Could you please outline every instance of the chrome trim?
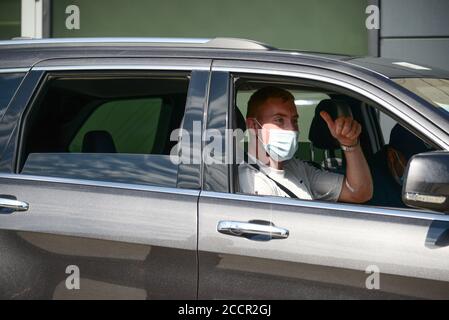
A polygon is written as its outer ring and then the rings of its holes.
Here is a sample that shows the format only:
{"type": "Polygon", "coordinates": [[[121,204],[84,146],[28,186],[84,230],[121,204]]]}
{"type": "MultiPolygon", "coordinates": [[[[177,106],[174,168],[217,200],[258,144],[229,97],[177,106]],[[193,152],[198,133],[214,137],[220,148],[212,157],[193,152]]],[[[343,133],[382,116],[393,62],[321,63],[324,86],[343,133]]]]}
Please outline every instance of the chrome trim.
{"type": "Polygon", "coordinates": [[[358,205],[342,203],[338,203],[324,202],[316,200],[308,200],[294,199],[271,196],[261,196],[237,194],[224,193],[208,191],[201,191],[201,197],[204,198],[236,201],[280,205],[294,207],[317,209],[330,210],[342,212],[351,212],[359,214],[364,214],[385,216],[423,220],[435,221],[436,220],[449,222],[449,215],[430,212],[413,211],[405,209],[400,209],[373,207],[365,205],[358,205]]]}
{"type": "Polygon", "coordinates": [[[447,196],[438,196],[428,195],[417,193],[407,192],[405,195],[406,199],[409,200],[413,201],[429,203],[436,204],[441,204],[445,202],[447,198],[445,197],[447,196]]]}
{"type": "Polygon", "coordinates": [[[391,79],[387,76],[379,72],[357,64],[351,63],[350,60],[338,60],[341,62],[354,68],[358,68],[375,74],[383,78],[388,79],[390,80],[391,79]]]}
{"type": "Polygon", "coordinates": [[[29,208],[29,204],[25,202],[17,200],[4,198],[0,198],[0,208],[6,208],[11,209],[15,211],[27,211],[29,208]]]}
{"type": "Polygon", "coordinates": [[[88,70],[157,70],[180,71],[190,71],[194,70],[207,71],[211,70],[209,66],[189,65],[171,65],[173,66],[167,65],[78,65],[66,66],[62,65],[60,66],[39,66],[33,67],[33,71],[65,71],[88,70]]]}
{"type": "Polygon", "coordinates": [[[237,236],[254,235],[259,235],[268,236],[273,239],[284,239],[288,238],[289,234],[289,230],[271,225],[265,225],[256,223],[251,221],[247,222],[231,221],[220,221],[217,226],[217,231],[224,234],[229,235],[237,236]]]}
{"type": "Polygon", "coordinates": [[[269,75],[293,77],[323,82],[333,84],[356,92],[383,106],[418,130],[426,136],[431,138],[434,142],[442,148],[449,151],[449,144],[446,143],[417,121],[407,114],[402,112],[387,102],[368,91],[361,88],[350,83],[336,79],[318,75],[309,73],[290,71],[283,71],[257,68],[237,67],[231,67],[213,66],[212,71],[234,72],[243,73],[248,73],[269,75]]]}
{"type": "Polygon", "coordinates": [[[67,184],[86,186],[103,187],[108,188],[132,190],[141,191],[156,192],[161,193],[185,195],[194,196],[199,196],[199,190],[184,189],[180,189],[171,187],[165,187],[146,185],[123,183],[112,182],[93,180],[77,179],[53,177],[32,175],[20,174],[16,174],[0,173],[0,179],[9,179],[25,181],[34,181],[54,183],[67,184]]]}
{"type": "Polygon", "coordinates": [[[0,69],[0,73],[26,73],[31,69],[29,68],[3,68],[5,69],[0,69]]]}
{"type": "Polygon", "coordinates": [[[202,44],[206,43],[212,39],[208,38],[177,38],[147,37],[149,38],[141,37],[109,37],[101,37],[99,38],[61,38],[39,39],[20,39],[12,40],[0,41],[0,45],[17,45],[40,44],[63,44],[102,43],[140,43],[155,44],[159,43],[164,44],[184,44],[202,44]]]}
{"type": "Polygon", "coordinates": [[[228,49],[246,49],[265,50],[274,49],[274,48],[266,44],[252,40],[240,38],[223,37],[211,38],[166,38],[158,37],[150,38],[140,37],[120,37],[116,38],[112,37],[105,37],[101,38],[63,38],[41,39],[19,39],[3,41],[0,41],[0,46],[34,46],[36,47],[44,45],[58,45],[62,44],[69,45],[79,45],[77,44],[90,45],[115,44],[158,46],[176,46],[180,47],[184,46],[191,47],[217,48],[228,49]]]}

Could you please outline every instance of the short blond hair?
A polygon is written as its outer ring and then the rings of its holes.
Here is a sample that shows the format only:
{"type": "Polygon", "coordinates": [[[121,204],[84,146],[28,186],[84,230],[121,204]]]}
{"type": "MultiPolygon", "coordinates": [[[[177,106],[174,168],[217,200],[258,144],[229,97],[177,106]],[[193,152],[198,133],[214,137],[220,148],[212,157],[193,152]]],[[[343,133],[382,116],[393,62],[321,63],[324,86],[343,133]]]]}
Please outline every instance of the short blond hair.
{"type": "Polygon", "coordinates": [[[270,98],[280,98],[284,101],[294,101],[294,96],[288,91],[284,89],[278,87],[272,86],[267,86],[258,90],[252,94],[248,102],[247,114],[246,117],[249,118],[255,118],[257,114],[257,109],[270,98]]]}

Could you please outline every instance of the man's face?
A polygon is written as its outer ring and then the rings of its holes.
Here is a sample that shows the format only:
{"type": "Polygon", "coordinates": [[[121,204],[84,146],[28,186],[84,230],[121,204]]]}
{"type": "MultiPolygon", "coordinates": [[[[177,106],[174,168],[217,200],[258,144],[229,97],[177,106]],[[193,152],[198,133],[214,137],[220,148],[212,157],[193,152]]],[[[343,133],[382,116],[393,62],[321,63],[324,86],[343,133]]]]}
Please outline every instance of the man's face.
{"type": "Polygon", "coordinates": [[[248,128],[256,130],[263,129],[260,131],[263,143],[267,144],[269,136],[269,129],[278,129],[294,131],[298,131],[298,115],[296,107],[293,101],[290,100],[286,101],[281,98],[269,98],[257,110],[256,118],[260,125],[252,118],[247,118],[247,124],[248,128]]]}

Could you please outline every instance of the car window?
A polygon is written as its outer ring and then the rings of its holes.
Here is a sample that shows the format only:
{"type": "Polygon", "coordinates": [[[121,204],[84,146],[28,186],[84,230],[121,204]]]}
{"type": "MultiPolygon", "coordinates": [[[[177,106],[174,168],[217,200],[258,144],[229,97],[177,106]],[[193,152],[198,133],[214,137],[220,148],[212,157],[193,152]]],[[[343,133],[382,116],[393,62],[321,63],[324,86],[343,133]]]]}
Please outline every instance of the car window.
{"type": "Polygon", "coordinates": [[[429,102],[447,118],[449,118],[449,79],[425,78],[396,78],[398,79],[393,79],[395,82],[416,94],[429,102]]]}
{"type": "Polygon", "coordinates": [[[378,120],[384,142],[387,144],[389,144],[391,131],[393,128],[397,123],[398,122],[388,116],[384,113],[380,112],[377,113],[378,117],[377,116],[378,120]]]}
{"type": "MultiPolygon", "coordinates": [[[[90,131],[99,130],[103,130],[109,132],[112,136],[118,153],[131,153],[144,154],[161,153],[156,150],[158,146],[155,140],[157,135],[158,126],[161,121],[161,115],[163,100],[159,97],[153,98],[143,98],[124,100],[106,102],[98,107],[82,126],[69,146],[69,152],[82,152],[83,137],[90,131]]],[[[166,106],[164,112],[169,113],[170,106],[166,106]]],[[[163,129],[168,130],[168,128],[160,128],[163,129]]]]}
{"type": "Polygon", "coordinates": [[[24,76],[24,73],[6,73],[4,74],[0,74],[0,118],[2,117],[9,103],[21,82],[24,76]]]}
{"type": "Polygon", "coordinates": [[[395,120],[380,110],[377,111],[380,130],[384,138],[384,144],[376,153],[367,158],[371,173],[374,189],[372,198],[367,204],[378,206],[386,207],[407,208],[402,199],[403,173],[412,156],[421,153],[438,150],[439,149],[429,144],[423,139],[410,131],[405,125],[395,120]]]}
{"type": "MultiPolygon", "coordinates": [[[[359,138],[361,146],[370,169],[373,180],[374,193],[372,198],[364,204],[382,207],[399,208],[407,208],[402,201],[402,193],[403,175],[408,162],[412,156],[418,153],[438,150],[410,131],[405,124],[376,109],[376,105],[355,98],[356,94],[350,96],[348,92],[340,92],[337,88],[333,90],[325,86],[308,86],[286,82],[271,82],[267,80],[256,80],[239,78],[235,85],[235,126],[242,129],[244,119],[246,118],[248,101],[253,93],[262,88],[271,86],[286,90],[293,95],[295,104],[299,117],[299,148],[294,157],[309,166],[307,170],[301,169],[302,165],[294,168],[301,170],[296,177],[286,171],[280,177],[274,170],[267,179],[264,175],[249,166],[248,158],[235,167],[234,176],[239,185],[235,187],[236,192],[260,195],[269,195],[286,196],[290,194],[284,190],[285,185],[279,186],[279,180],[287,184],[296,191],[295,197],[302,192],[302,188],[298,186],[310,175],[321,182],[315,185],[312,180],[307,181],[308,187],[313,187],[320,191],[323,185],[333,193],[332,184],[341,181],[335,175],[346,175],[346,162],[343,151],[337,146],[331,146],[327,137],[327,127],[324,123],[319,124],[320,117],[315,115],[316,109],[329,111],[339,109],[338,113],[344,113],[349,112],[356,121],[362,125],[362,130],[359,138]],[[367,150],[372,150],[373,136],[378,138],[374,140],[380,141],[380,150],[374,153],[367,150]],[[332,173],[321,180],[322,172],[332,173]],[[368,118],[371,113],[377,115],[374,119],[368,118]],[[285,180],[285,175],[290,174],[289,181],[285,180]],[[290,183],[297,180],[296,187],[290,183]],[[381,134],[384,139],[380,139],[381,134]]],[[[243,139],[236,139],[236,150],[241,149],[248,150],[248,132],[243,139]]],[[[336,197],[320,197],[322,193],[316,196],[315,191],[310,189],[311,197],[301,199],[316,199],[337,201],[336,197]]],[[[297,163],[289,159],[288,163],[297,163]]]]}
{"type": "Polygon", "coordinates": [[[100,75],[49,76],[42,95],[26,114],[24,130],[24,141],[21,154],[21,174],[27,174],[145,184],[175,187],[178,167],[170,154],[178,141],[170,141],[170,134],[181,126],[184,113],[189,81],[187,74],[181,74],[160,76],[126,75],[119,76],[107,73],[100,75]]]}

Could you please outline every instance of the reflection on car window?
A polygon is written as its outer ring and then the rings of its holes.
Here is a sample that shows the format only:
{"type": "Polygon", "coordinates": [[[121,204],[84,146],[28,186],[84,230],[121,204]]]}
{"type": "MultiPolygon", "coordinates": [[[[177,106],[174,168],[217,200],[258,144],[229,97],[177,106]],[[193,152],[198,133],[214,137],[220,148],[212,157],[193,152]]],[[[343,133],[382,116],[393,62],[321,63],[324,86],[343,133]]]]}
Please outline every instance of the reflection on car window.
{"type": "Polygon", "coordinates": [[[164,186],[176,187],[177,165],[170,157],[170,151],[177,141],[170,141],[171,132],[180,127],[184,112],[189,81],[187,75],[181,75],[161,77],[141,76],[116,76],[106,74],[101,76],[86,76],[82,78],[75,76],[56,77],[47,83],[47,89],[37,104],[33,105],[27,117],[24,133],[25,142],[22,152],[22,174],[28,174],[134,183],[143,183],[164,186]]]}
{"type": "Polygon", "coordinates": [[[25,74],[19,73],[8,73],[4,74],[0,74],[0,119],[13,96],[25,74]]]}
{"type": "Polygon", "coordinates": [[[395,82],[408,89],[419,96],[423,98],[444,112],[449,119],[449,79],[418,78],[403,78],[401,79],[394,79],[395,82]]]}

